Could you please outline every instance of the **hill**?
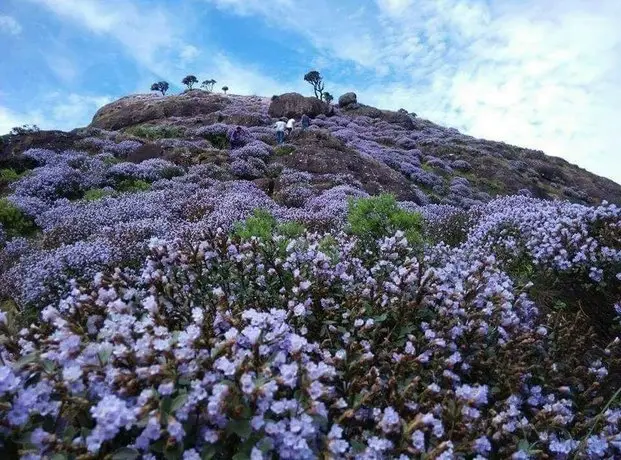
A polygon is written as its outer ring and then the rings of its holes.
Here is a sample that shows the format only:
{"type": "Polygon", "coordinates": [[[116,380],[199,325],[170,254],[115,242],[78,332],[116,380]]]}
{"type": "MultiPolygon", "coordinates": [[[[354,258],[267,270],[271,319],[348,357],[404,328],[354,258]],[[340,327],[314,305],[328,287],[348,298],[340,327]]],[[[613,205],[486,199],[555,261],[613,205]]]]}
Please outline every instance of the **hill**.
{"type": "Polygon", "coordinates": [[[89,126],[68,132],[25,132],[3,138],[0,160],[0,458],[224,459],[537,458],[617,458],[621,456],[621,215],[619,185],[539,152],[469,137],[403,111],[389,112],[360,104],[352,93],[342,96],[338,107],[292,93],[268,99],[189,91],[177,96],[130,95],[100,109],[89,126]],[[304,112],[312,116],[309,129],[296,128],[281,146],[276,144],[272,124],[278,117],[300,117],[304,112]]]}

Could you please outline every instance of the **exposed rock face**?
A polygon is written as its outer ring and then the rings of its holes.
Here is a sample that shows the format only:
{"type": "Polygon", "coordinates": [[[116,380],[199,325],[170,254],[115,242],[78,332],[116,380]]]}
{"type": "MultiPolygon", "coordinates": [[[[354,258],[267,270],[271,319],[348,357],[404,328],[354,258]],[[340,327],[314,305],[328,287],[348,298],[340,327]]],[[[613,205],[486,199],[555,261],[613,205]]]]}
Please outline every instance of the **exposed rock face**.
{"type": "Polygon", "coordinates": [[[388,110],[381,110],[374,107],[356,103],[346,106],[343,110],[345,114],[353,116],[365,116],[371,118],[381,119],[387,122],[397,124],[406,129],[410,130],[414,128],[414,124],[411,117],[407,113],[390,111],[388,110]]]}
{"type": "Polygon", "coordinates": [[[90,126],[111,130],[116,130],[148,121],[171,117],[187,117],[210,114],[222,110],[228,103],[227,98],[222,96],[199,90],[192,90],[177,96],[139,95],[125,97],[103,107],[97,111],[90,126]]]}
{"type": "Polygon", "coordinates": [[[303,114],[307,114],[311,118],[322,114],[327,115],[331,114],[331,107],[324,102],[312,97],[305,97],[298,93],[287,93],[279,96],[272,101],[269,107],[268,113],[270,117],[277,118],[283,117],[299,119],[303,114]]]}
{"type": "Polygon", "coordinates": [[[349,106],[353,104],[357,104],[357,97],[356,93],[352,92],[348,92],[340,96],[338,102],[339,107],[343,108],[349,106]]]}

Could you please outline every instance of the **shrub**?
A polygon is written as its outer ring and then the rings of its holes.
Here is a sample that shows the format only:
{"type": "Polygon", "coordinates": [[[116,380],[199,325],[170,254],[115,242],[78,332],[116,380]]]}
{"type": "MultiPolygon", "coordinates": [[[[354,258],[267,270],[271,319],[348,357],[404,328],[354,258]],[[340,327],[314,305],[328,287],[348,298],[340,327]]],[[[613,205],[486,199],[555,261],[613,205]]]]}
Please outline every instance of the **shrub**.
{"type": "Polygon", "coordinates": [[[3,229],[7,239],[19,236],[27,236],[32,234],[36,229],[36,227],[33,220],[24,215],[17,207],[5,198],[1,198],[0,201],[0,225],[3,229]]]}
{"type": "Polygon", "coordinates": [[[175,138],[182,137],[185,132],[185,128],[173,126],[154,126],[138,125],[126,129],[124,133],[148,140],[155,140],[165,138],[175,138]]]}
{"type": "Polygon", "coordinates": [[[18,180],[23,177],[24,173],[17,173],[14,169],[10,168],[6,168],[4,169],[0,169],[0,187],[7,185],[18,180]]]}
{"type": "Polygon", "coordinates": [[[122,192],[133,192],[131,193],[138,192],[147,191],[151,189],[151,184],[143,180],[135,179],[123,179],[115,186],[115,190],[122,192]]]}
{"type": "Polygon", "coordinates": [[[294,145],[285,144],[275,147],[274,150],[276,156],[284,156],[292,154],[296,149],[294,145]]]}
{"type": "Polygon", "coordinates": [[[102,188],[98,189],[92,189],[85,192],[83,199],[87,201],[95,201],[105,197],[108,196],[112,195],[113,191],[109,189],[105,188],[102,188]]]}
{"type": "Polygon", "coordinates": [[[409,212],[399,208],[393,195],[386,194],[375,197],[352,199],[349,203],[347,218],[348,231],[361,239],[366,243],[393,235],[398,231],[404,232],[408,240],[412,245],[422,241],[421,235],[423,222],[422,216],[418,213],[409,212]]]}

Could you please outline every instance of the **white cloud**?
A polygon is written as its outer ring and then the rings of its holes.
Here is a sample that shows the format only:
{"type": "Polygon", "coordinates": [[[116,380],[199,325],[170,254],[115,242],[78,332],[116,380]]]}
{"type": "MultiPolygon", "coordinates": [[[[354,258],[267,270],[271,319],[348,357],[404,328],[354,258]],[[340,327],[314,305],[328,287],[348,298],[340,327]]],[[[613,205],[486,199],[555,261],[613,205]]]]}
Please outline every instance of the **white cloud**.
{"type": "Polygon", "coordinates": [[[11,16],[5,15],[0,15],[0,31],[12,35],[18,35],[22,32],[22,27],[16,19],[11,16]]]}
{"type": "Polygon", "coordinates": [[[246,15],[257,15],[270,24],[306,37],[317,49],[316,62],[332,62],[334,67],[352,60],[358,69],[375,74],[356,88],[344,78],[331,84],[332,89],[350,87],[358,92],[362,101],[386,108],[407,108],[437,122],[457,127],[468,134],[544,150],[548,154],[560,156],[621,183],[621,161],[617,161],[618,142],[614,135],[621,116],[621,29],[617,26],[621,13],[621,2],[614,0],[587,2],[580,0],[553,1],[487,2],[480,0],[437,0],[433,2],[415,2],[408,0],[376,0],[375,10],[362,7],[357,3],[344,1],[335,6],[333,1],[317,0],[308,5],[284,0],[268,3],[259,0],[208,0],[220,8],[246,15]]]}
{"type": "Polygon", "coordinates": [[[8,133],[13,127],[28,124],[35,124],[42,129],[49,129],[70,130],[87,124],[98,109],[102,106],[111,102],[112,98],[108,96],[88,95],[73,93],[68,94],[57,92],[43,96],[40,108],[19,112],[0,105],[0,135],[8,133]]]}
{"type": "Polygon", "coordinates": [[[78,26],[84,27],[96,34],[108,36],[122,44],[126,51],[130,55],[139,63],[150,69],[153,73],[162,74],[167,70],[165,63],[167,57],[176,50],[183,49],[186,45],[180,37],[181,31],[172,21],[174,16],[167,14],[164,9],[151,5],[140,8],[138,4],[130,1],[116,2],[111,6],[110,2],[102,0],[28,0],[44,6],[59,16],[74,22],[78,26]]]}
{"type": "Polygon", "coordinates": [[[192,45],[186,45],[181,48],[179,55],[182,61],[186,63],[190,63],[194,61],[200,54],[200,50],[196,47],[192,45]]]}

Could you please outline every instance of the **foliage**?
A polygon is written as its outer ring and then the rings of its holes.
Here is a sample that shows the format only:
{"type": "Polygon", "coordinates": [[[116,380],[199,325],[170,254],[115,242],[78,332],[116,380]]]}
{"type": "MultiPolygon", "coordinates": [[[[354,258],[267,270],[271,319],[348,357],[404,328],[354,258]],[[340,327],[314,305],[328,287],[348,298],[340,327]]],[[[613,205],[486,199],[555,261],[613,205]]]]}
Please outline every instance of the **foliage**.
{"type": "Polygon", "coordinates": [[[347,220],[349,232],[360,238],[368,245],[370,241],[375,241],[394,234],[399,231],[404,233],[411,244],[421,243],[423,219],[420,213],[409,212],[402,209],[398,206],[394,196],[387,194],[383,194],[375,197],[351,199],[349,205],[347,220]]]}
{"type": "Polygon", "coordinates": [[[27,172],[17,173],[14,169],[10,168],[6,168],[4,169],[0,169],[0,187],[7,185],[20,179],[27,172]]]}
{"type": "Polygon", "coordinates": [[[131,179],[124,179],[116,185],[115,189],[120,192],[140,192],[147,191],[151,188],[151,184],[143,180],[131,179]]]}
{"type": "Polygon", "coordinates": [[[178,138],[183,136],[186,128],[175,126],[161,125],[157,126],[141,125],[136,125],[126,129],[125,132],[130,135],[149,140],[154,140],[166,138],[178,138]]]}
{"type": "Polygon", "coordinates": [[[323,78],[318,71],[312,70],[304,75],[304,80],[313,86],[313,90],[316,98],[323,99],[323,95],[324,85],[323,78]]]}
{"type": "Polygon", "coordinates": [[[22,135],[27,134],[36,133],[40,131],[40,129],[37,125],[33,124],[32,125],[26,124],[25,124],[21,126],[13,127],[9,133],[9,135],[22,135]]]}
{"type": "Polygon", "coordinates": [[[285,145],[280,145],[275,147],[274,150],[275,155],[280,156],[284,156],[289,155],[295,151],[295,146],[287,144],[283,144],[285,145]]]}
{"type": "Polygon", "coordinates": [[[96,189],[91,189],[85,192],[83,199],[87,201],[95,201],[104,198],[104,197],[112,195],[113,192],[111,190],[103,188],[100,188],[96,189]]]}
{"type": "Polygon", "coordinates": [[[229,88],[228,86],[224,86],[223,85],[222,90],[226,95],[228,93],[226,92],[230,89],[229,88]]]}
{"type": "Polygon", "coordinates": [[[151,87],[151,91],[157,91],[161,92],[162,95],[165,95],[166,91],[170,88],[168,82],[164,81],[160,81],[160,82],[153,83],[151,87]]]}
{"type": "Polygon", "coordinates": [[[182,79],[182,84],[186,85],[188,89],[192,89],[193,85],[199,82],[195,75],[188,75],[182,79]]]}
{"type": "Polygon", "coordinates": [[[335,97],[328,92],[324,92],[323,97],[323,99],[326,103],[331,104],[335,97]]]}
{"type": "Polygon", "coordinates": [[[214,85],[217,83],[216,80],[212,79],[208,80],[204,80],[201,84],[201,87],[207,91],[207,92],[211,93],[213,90],[214,85]]]}
{"type": "Polygon", "coordinates": [[[21,236],[27,236],[32,234],[37,229],[32,219],[26,216],[12,203],[5,198],[0,198],[0,227],[7,238],[11,238],[21,236]]]}

